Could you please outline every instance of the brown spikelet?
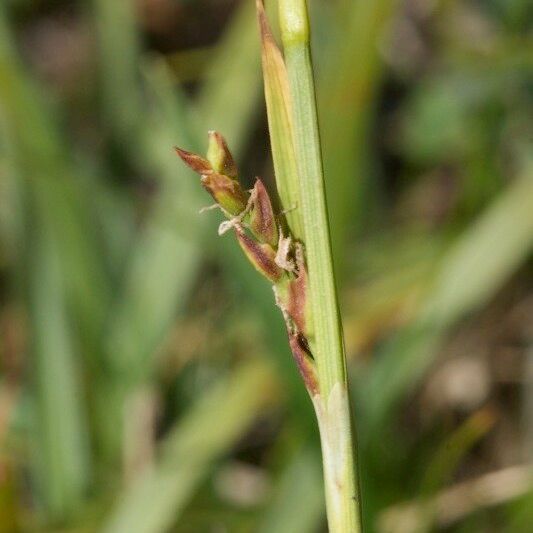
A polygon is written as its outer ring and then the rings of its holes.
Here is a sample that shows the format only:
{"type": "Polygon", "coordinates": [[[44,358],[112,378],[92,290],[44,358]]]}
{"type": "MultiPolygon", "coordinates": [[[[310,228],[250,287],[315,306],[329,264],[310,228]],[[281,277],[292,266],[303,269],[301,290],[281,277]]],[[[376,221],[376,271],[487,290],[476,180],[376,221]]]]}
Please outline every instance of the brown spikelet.
{"type": "Polygon", "coordinates": [[[273,283],[277,283],[283,276],[283,271],[275,262],[275,250],[268,244],[262,244],[247,236],[241,228],[235,226],[235,232],[239,243],[245,254],[257,271],[262,274],[273,283]]]}
{"type": "Polygon", "coordinates": [[[189,168],[201,175],[207,175],[213,172],[213,169],[209,161],[194,153],[182,149],[178,147],[174,147],[174,149],[177,154],[189,168]]]}
{"type": "Polygon", "coordinates": [[[252,191],[251,196],[252,207],[250,213],[250,228],[253,233],[261,242],[265,242],[275,247],[278,245],[278,230],[271,201],[268,193],[264,185],[258,177],[252,191]]]}
{"type": "Polygon", "coordinates": [[[209,139],[209,146],[207,156],[207,158],[216,172],[227,176],[233,179],[236,179],[238,175],[238,171],[237,166],[231,153],[224,137],[218,131],[211,131],[208,133],[209,139]]]}
{"type": "Polygon", "coordinates": [[[248,193],[242,188],[238,182],[224,175],[213,172],[202,176],[201,182],[204,187],[212,196],[217,203],[229,214],[235,216],[240,215],[246,208],[248,201],[248,193]]]}

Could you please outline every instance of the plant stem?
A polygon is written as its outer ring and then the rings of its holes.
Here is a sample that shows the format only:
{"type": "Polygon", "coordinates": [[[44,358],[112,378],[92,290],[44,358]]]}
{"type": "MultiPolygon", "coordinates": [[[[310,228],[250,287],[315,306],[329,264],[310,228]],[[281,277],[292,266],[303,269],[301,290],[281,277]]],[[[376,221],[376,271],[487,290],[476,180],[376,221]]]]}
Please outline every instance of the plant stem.
{"type": "Polygon", "coordinates": [[[310,37],[306,1],[302,0],[279,0],[280,25],[289,81],[293,114],[294,138],[299,171],[300,201],[304,225],[305,242],[314,335],[309,339],[317,367],[320,393],[313,398],[320,428],[323,458],[328,519],[330,532],[357,532],[361,530],[360,497],[354,458],[355,451],[352,432],[344,346],[333,271],[331,247],[322,162],[310,48],[310,37]]]}

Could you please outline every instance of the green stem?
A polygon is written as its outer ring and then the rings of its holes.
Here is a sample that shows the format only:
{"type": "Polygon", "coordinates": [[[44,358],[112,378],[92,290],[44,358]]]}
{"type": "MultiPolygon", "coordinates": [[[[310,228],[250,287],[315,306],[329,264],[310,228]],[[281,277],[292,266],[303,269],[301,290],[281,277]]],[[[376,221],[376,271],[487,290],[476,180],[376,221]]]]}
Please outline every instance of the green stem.
{"type": "Polygon", "coordinates": [[[280,24],[289,81],[293,112],[294,136],[299,171],[300,201],[304,225],[305,243],[314,336],[309,340],[317,365],[320,393],[313,399],[319,422],[321,436],[329,528],[331,532],[357,532],[361,530],[360,499],[356,469],[354,463],[354,449],[343,338],[334,279],[330,238],[312,67],[307,9],[305,0],[279,0],[280,24]]]}

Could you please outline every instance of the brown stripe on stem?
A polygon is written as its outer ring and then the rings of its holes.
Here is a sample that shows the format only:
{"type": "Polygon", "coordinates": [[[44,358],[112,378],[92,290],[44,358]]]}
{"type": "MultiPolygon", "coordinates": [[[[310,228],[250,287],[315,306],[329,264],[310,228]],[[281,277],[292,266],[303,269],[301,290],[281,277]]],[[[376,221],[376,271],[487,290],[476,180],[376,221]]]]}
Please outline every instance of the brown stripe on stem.
{"type": "Polygon", "coordinates": [[[319,392],[319,384],[315,364],[310,354],[305,337],[298,333],[291,333],[289,330],[289,342],[292,353],[300,373],[307,389],[312,398],[316,396],[319,392]]]}
{"type": "Polygon", "coordinates": [[[306,326],[307,294],[307,272],[303,268],[299,273],[296,279],[292,280],[289,284],[288,289],[287,311],[296,325],[299,331],[307,333],[306,326]]]}

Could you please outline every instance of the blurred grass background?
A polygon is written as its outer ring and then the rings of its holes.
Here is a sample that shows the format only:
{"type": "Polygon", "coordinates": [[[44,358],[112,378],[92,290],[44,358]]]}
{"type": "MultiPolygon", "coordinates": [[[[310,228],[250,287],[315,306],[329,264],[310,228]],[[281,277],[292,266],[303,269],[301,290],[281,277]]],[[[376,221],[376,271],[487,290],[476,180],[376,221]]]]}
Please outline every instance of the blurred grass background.
{"type": "MultiPolygon", "coordinates": [[[[309,400],[295,370],[269,286],[253,273],[230,237],[216,237],[217,214],[197,214],[210,199],[171,151],[174,144],[203,153],[208,129],[218,129],[227,137],[245,176],[272,179],[253,2],[230,0],[3,0],[0,11],[0,531],[317,533],[325,530],[318,437],[309,400]]],[[[330,214],[357,423],[367,531],[383,532],[528,532],[533,530],[533,385],[531,247],[533,240],[533,76],[532,7],[528,0],[311,0],[315,60],[330,214]]]]}

